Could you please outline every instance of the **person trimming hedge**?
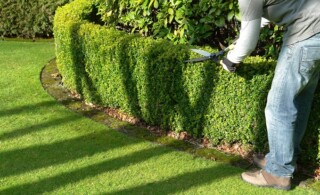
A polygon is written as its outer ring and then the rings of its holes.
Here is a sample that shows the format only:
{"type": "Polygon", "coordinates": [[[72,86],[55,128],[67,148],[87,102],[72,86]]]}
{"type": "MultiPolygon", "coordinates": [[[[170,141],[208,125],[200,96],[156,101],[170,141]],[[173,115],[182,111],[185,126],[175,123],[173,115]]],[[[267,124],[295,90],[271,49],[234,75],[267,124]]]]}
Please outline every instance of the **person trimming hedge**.
{"type": "Polygon", "coordinates": [[[271,88],[268,94],[267,103],[265,110],[265,114],[268,133],[269,153],[263,158],[254,158],[254,162],[262,169],[258,171],[243,172],[241,176],[244,181],[257,186],[270,187],[287,190],[291,189],[291,179],[296,167],[297,157],[300,151],[300,143],[305,131],[315,90],[319,81],[320,63],[320,0],[238,0],[241,16],[241,29],[239,38],[233,50],[220,62],[224,69],[230,72],[235,72],[238,64],[255,49],[259,36],[261,23],[264,23],[265,19],[279,25],[284,26],[286,30],[284,36],[281,51],[277,63],[271,88]]]}

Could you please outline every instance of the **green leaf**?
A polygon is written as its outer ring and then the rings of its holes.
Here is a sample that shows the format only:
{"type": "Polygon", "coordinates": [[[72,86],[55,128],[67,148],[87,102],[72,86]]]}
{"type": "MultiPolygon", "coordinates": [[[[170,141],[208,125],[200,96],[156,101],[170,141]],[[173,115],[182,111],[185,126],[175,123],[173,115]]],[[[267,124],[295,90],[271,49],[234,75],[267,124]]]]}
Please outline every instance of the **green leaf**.
{"type": "Polygon", "coordinates": [[[234,5],[235,4],[231,3],[229,5],[229,9],[232,10],[234,5]]]}
{"type": "Polygon", "coordinates": [[[154,3],[154,8],[158,9],[159,5],[159,4],[158,0],[155,0],[154,3]]]}
{"type": "MultiPolygon", "coordinates": [[[[153,4],[155,0],[150,0],[148,8],[149,7],[150,8],[153,4]]],[[[146,0],[146,2],[147,2],[147,1],[146,0]]]]}
{"type": "Polygon", "coordinates": [[[170,15],[169,18],[169,23],[173,23],[172,22],[174,18],[174,15],[170,15]]]}
{"type": "Polygon", "coordinates": [[[214,22],[217,26],[222,27],[225,25],[225,19],[224,18],[220,18],[214,22]]]}
{"type": "Polygon", "coordinates": [[[185,32],[185,29],[183,27],[180,31],[180,37],[183,37],[185,32]]]}
{"type": "Polygon", "coordinates": [[[231,21],[233,19],[234,15],[234,13],[230,12],[229,11],[227,18],[228,21],[231,21]]]}
{"type": "Polygon", "coordinates": [[[170,15],[174,15],[174,11],[171,7],[170,9],[169,7],[168,12],[170,15]]]}

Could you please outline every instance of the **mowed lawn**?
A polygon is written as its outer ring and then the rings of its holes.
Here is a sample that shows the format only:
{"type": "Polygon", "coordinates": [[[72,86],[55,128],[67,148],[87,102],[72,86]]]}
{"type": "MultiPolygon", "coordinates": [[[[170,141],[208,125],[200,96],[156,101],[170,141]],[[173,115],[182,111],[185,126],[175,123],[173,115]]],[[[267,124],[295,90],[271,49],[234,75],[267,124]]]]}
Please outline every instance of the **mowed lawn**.
{"type": "MultiPolygon", "coordinates": [[[[54,42],[30,42],[0,41],[0,194],[136,194],[287,194],[287,192],[270,189],[254,187],[242,181],[239,175],[245,170],[225,164],[195,157],[190,154],[182,152],[140,139],[126,136],[109,127],[86,118],[66,108],[54,100],[43,88],[40,81],[40,73],[45,64],[54,57],[54,42]]],[[[295,186],[288,194],[317,194],[313,191],[295,186]]]]}

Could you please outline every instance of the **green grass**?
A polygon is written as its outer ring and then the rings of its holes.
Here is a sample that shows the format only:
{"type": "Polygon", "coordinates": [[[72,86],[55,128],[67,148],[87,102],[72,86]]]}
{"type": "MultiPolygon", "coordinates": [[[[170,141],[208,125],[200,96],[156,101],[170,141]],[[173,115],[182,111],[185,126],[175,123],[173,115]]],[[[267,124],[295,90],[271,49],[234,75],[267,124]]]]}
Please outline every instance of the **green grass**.
{"type": "MultiPolygon", "coordinates": [[[[42,87],[39,78],[42,67],[54,56],[54,44],[50,42],[28,42],[0,41],[0,194],[156,194],[286,194],[285,192],[272,189],[257,188],[243,182],[240,178],[240,174],[244,170],[226,164],[198,158],[185,152],[181,152],[137,138],[127,136],[109,127],[91,120],[77,113],[71,111],[55,101],[42,87]]],[[[295,186],[289,193],[294,194],[315,194],[314,191],[295,186]]]]}

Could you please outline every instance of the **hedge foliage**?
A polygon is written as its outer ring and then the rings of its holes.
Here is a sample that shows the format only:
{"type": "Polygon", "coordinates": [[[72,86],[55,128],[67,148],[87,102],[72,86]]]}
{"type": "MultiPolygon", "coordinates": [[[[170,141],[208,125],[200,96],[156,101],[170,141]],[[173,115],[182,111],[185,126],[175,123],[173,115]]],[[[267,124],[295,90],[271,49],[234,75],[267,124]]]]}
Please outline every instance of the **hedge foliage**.
{"type": "MultiPolygon", "coordinates": [[[[265,151],[267,147],[267,139],[264,115],[267,93],[270,87],[276,61],[258,57],[248,57],[235,75],[228,73],[215,63],[211,62],[192,64],[183,62],[187,59],[196,57],[186,45],[175,45],[171,42],[163,39],[156,40],[125,32],[92,23],[92,13],[95,9],[94,0],[77,0],[61,8],[58,9],[54,22],[54,29],[56,45],[56,52],[58,67],[63,77],[64,84],[81,95],[87,101],[101,105],[120,109],[125,112],[141,119],[151,125],[157,125],[163,128],[178,131],[186,131],[196,137],[208,137],[214,144],[239,142],[248,145],[253,145],[256,150],[265,151]]],[[[316,161],[320,156],[314,145],[318,143],[318,133],[320,129],[320,92],[318,87],[316,99],[306,137],[303,143],[308,152],[304,159],[316,161]]],[[[204,49],[214,51],[208,47],[204,49]]]]}
{"type": "Polygon", "coordinates": [[[0,36],[5,37],[22,37],[26,38],[45,37],[52,37],[53,27],[53,18],[57,7],[65,4],[73,0],[0,0],[0,36]]]}

